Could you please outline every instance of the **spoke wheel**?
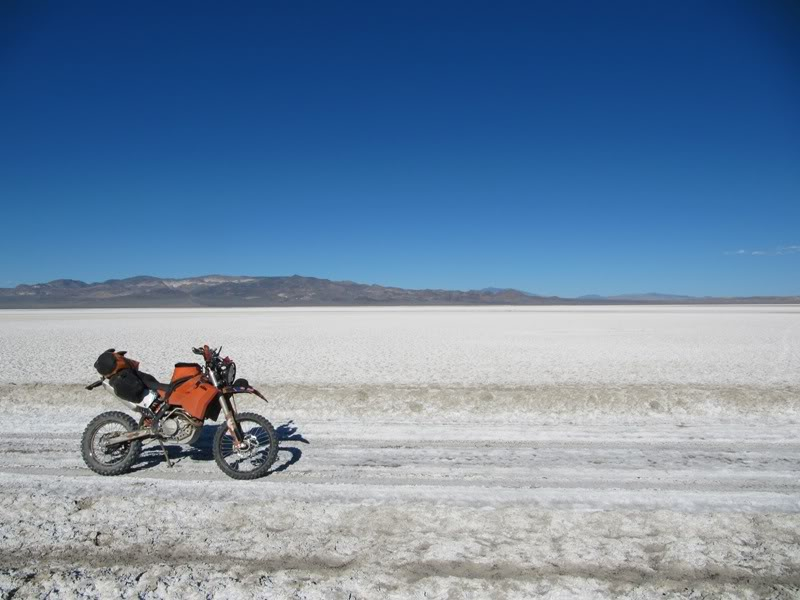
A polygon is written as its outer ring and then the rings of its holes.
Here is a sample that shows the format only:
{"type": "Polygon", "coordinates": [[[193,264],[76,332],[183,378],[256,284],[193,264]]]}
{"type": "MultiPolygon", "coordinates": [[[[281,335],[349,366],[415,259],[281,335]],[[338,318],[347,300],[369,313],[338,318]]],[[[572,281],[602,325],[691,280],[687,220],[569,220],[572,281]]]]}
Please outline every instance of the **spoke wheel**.
{"type": "Polygon", "coordinates": [[[141,440],[118,444],[109,444],[109,440],[122,433],[138,430],[137,422],[127,414],[115,411],[101,414],[88,424],[83,434],[81,446],[84,461],[90,469],[99,474],[109,476],[122,474],[130,470],[141,452],[141,440]]]}
{"type": "Polygon", "coordinates": [[[243,443],[237,448],[234,440],[225,423],[219,427],[214,439],[213,452],[215,460],[222,471],[231,478],[244,480],[255,479],[266,475],[276,458],[278,449],[278,439],[273,427],[266,418],[254,413],[242,413],[237,416],[237,420],[243,433],[243,443]]]}

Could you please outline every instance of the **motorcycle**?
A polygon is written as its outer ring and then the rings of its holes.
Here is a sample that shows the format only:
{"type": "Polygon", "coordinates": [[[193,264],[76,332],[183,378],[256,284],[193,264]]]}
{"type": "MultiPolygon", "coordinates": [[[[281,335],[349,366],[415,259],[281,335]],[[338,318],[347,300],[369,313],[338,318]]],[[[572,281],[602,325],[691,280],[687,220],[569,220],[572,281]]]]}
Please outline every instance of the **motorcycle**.
{"type": "Polygon", "coordinates": [[[169,468],[173,465],[164,446],[165,441],[192,445],[199,440],[205,420],[217,421],[221,410],[225,422],[218,427],[213,440],[212,453],[219,468],[232,479],[249,480],[264,476],[275,461],[278,449],[277,435],[271,423],[256,413],[238,412],[234,396],[238,394],[252,394],[266,401],[265,397],[250,385],[246,379],[236,379],[236,365],[229,357],[221,358],[221,347],[215,350],[206,345],[191,350],[204,358],[204,366],[194,363],[177,363],[170,384],[161,384],[149,375],[148,386],[154,402],[149,406],[128,401],[117,395],[108,378],[104,377],[85,387],[88,391],[102,386],[127,407],[141,415],[138,422],[125,412],[113,411],[100,414],[89,423],[82,436],[82,456],[88,468],[101,475],[110,476],[123,474],[131,470],[141,452],[143,441],[154,440],[160,445],[169,468]]]}

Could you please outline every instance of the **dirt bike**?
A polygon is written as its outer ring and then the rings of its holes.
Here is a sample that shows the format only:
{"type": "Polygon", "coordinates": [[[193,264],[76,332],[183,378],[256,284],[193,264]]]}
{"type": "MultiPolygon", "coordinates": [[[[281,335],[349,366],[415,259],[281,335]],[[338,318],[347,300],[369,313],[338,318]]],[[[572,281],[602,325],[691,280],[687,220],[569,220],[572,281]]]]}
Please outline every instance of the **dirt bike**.
{"type": "Polygon", "coordinates": [[[106,376],[85,387],[88,391],[102,386],[130,409],[140,414],[138,423],[130,415],[117,411],[102,413],[88,424],[82,436],[82,456],[88,468],[101,475],[120,475],[130,470],[142,451],[142,443],[147,440],[158,441],[169,468],[173,465],[164,446],[165,441],[191,445],[199,440],[205,420],[216,420],[223,413],[225,421],[217,430],[213,440],[212,453],[219,468],[233,479],[248,480],[265,476],[276,458],[278,449],[277,435],[270,422],[259,414],[237,411],[234,395],[239,394],[252,394],[266,401],[265,397],[244,379],[236,379],[236,364],[228,357],[220,358],[221,348],[214,350],[205,345],[191,350],[204,358],[204,366],[194,363],[176,363],[170,384],[162,384],[146,373],[139,373],[154,401],[149,407],[119,397],[106,376]]]}

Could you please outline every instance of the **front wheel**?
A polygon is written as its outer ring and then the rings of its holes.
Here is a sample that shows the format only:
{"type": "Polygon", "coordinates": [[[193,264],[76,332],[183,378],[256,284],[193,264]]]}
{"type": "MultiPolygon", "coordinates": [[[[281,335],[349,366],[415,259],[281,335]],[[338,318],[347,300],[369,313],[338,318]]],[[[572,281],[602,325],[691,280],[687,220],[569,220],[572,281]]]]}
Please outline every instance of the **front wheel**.
{"type": "Polygon", "coordinates": [[[83,434],[81,446],[83,459],[91,470],[101,475],[108,476],[119,475],[129,471],[141,452],[141,440],[110,445],[106,441],[122,433],[138,430],[138,426],[135,420],[125,413],[115,411],[103,413],[94,418],[86,427],[83,434]]]}
{"type": "Polygon", "coordinates": [[[225,423],[220,426],[215,435],[212,449],[214,458],[220,469],[231,478],[242,480],[256,479],[265,475],[276,459],[278,450],[278,442],[277,435],[273,427],[267,419],[255,413],[240,413],[236,418],[243,434],[243,444],[237,449],[234,445],[234,440],[225,423]]]}

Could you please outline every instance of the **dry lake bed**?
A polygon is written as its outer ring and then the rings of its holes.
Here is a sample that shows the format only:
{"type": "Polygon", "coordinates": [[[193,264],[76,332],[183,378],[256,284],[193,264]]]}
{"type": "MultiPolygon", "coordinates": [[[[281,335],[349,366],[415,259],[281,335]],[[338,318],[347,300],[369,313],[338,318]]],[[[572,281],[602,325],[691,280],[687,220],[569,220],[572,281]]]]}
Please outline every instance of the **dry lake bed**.
{"type": "Polygon", "coordinates": [[[347,600],[379,598],[799,598],[800,589],[800,306],[637,306],[612,307],[88,310],[0,311],[0,595],[4,598],[310,598],[347,600]],[[167,380],[174,362],[193,360],[191,346],[220,344],[270,402],[248,401],[242,407],[262,413],[279,429],[281,449],[272,474],[253,483],[226,479],[210,457],[211,423],[197,447],[169,447],[177,466],[168,470],[158,447],[147,446],[134,473],[104,479],[85,468],[78,440],[87,422],[98,413],[122,408],[107,393],[82,389],[96,378],[91,364],[105,348],[127,349],[145,371],[167,380]]]}

